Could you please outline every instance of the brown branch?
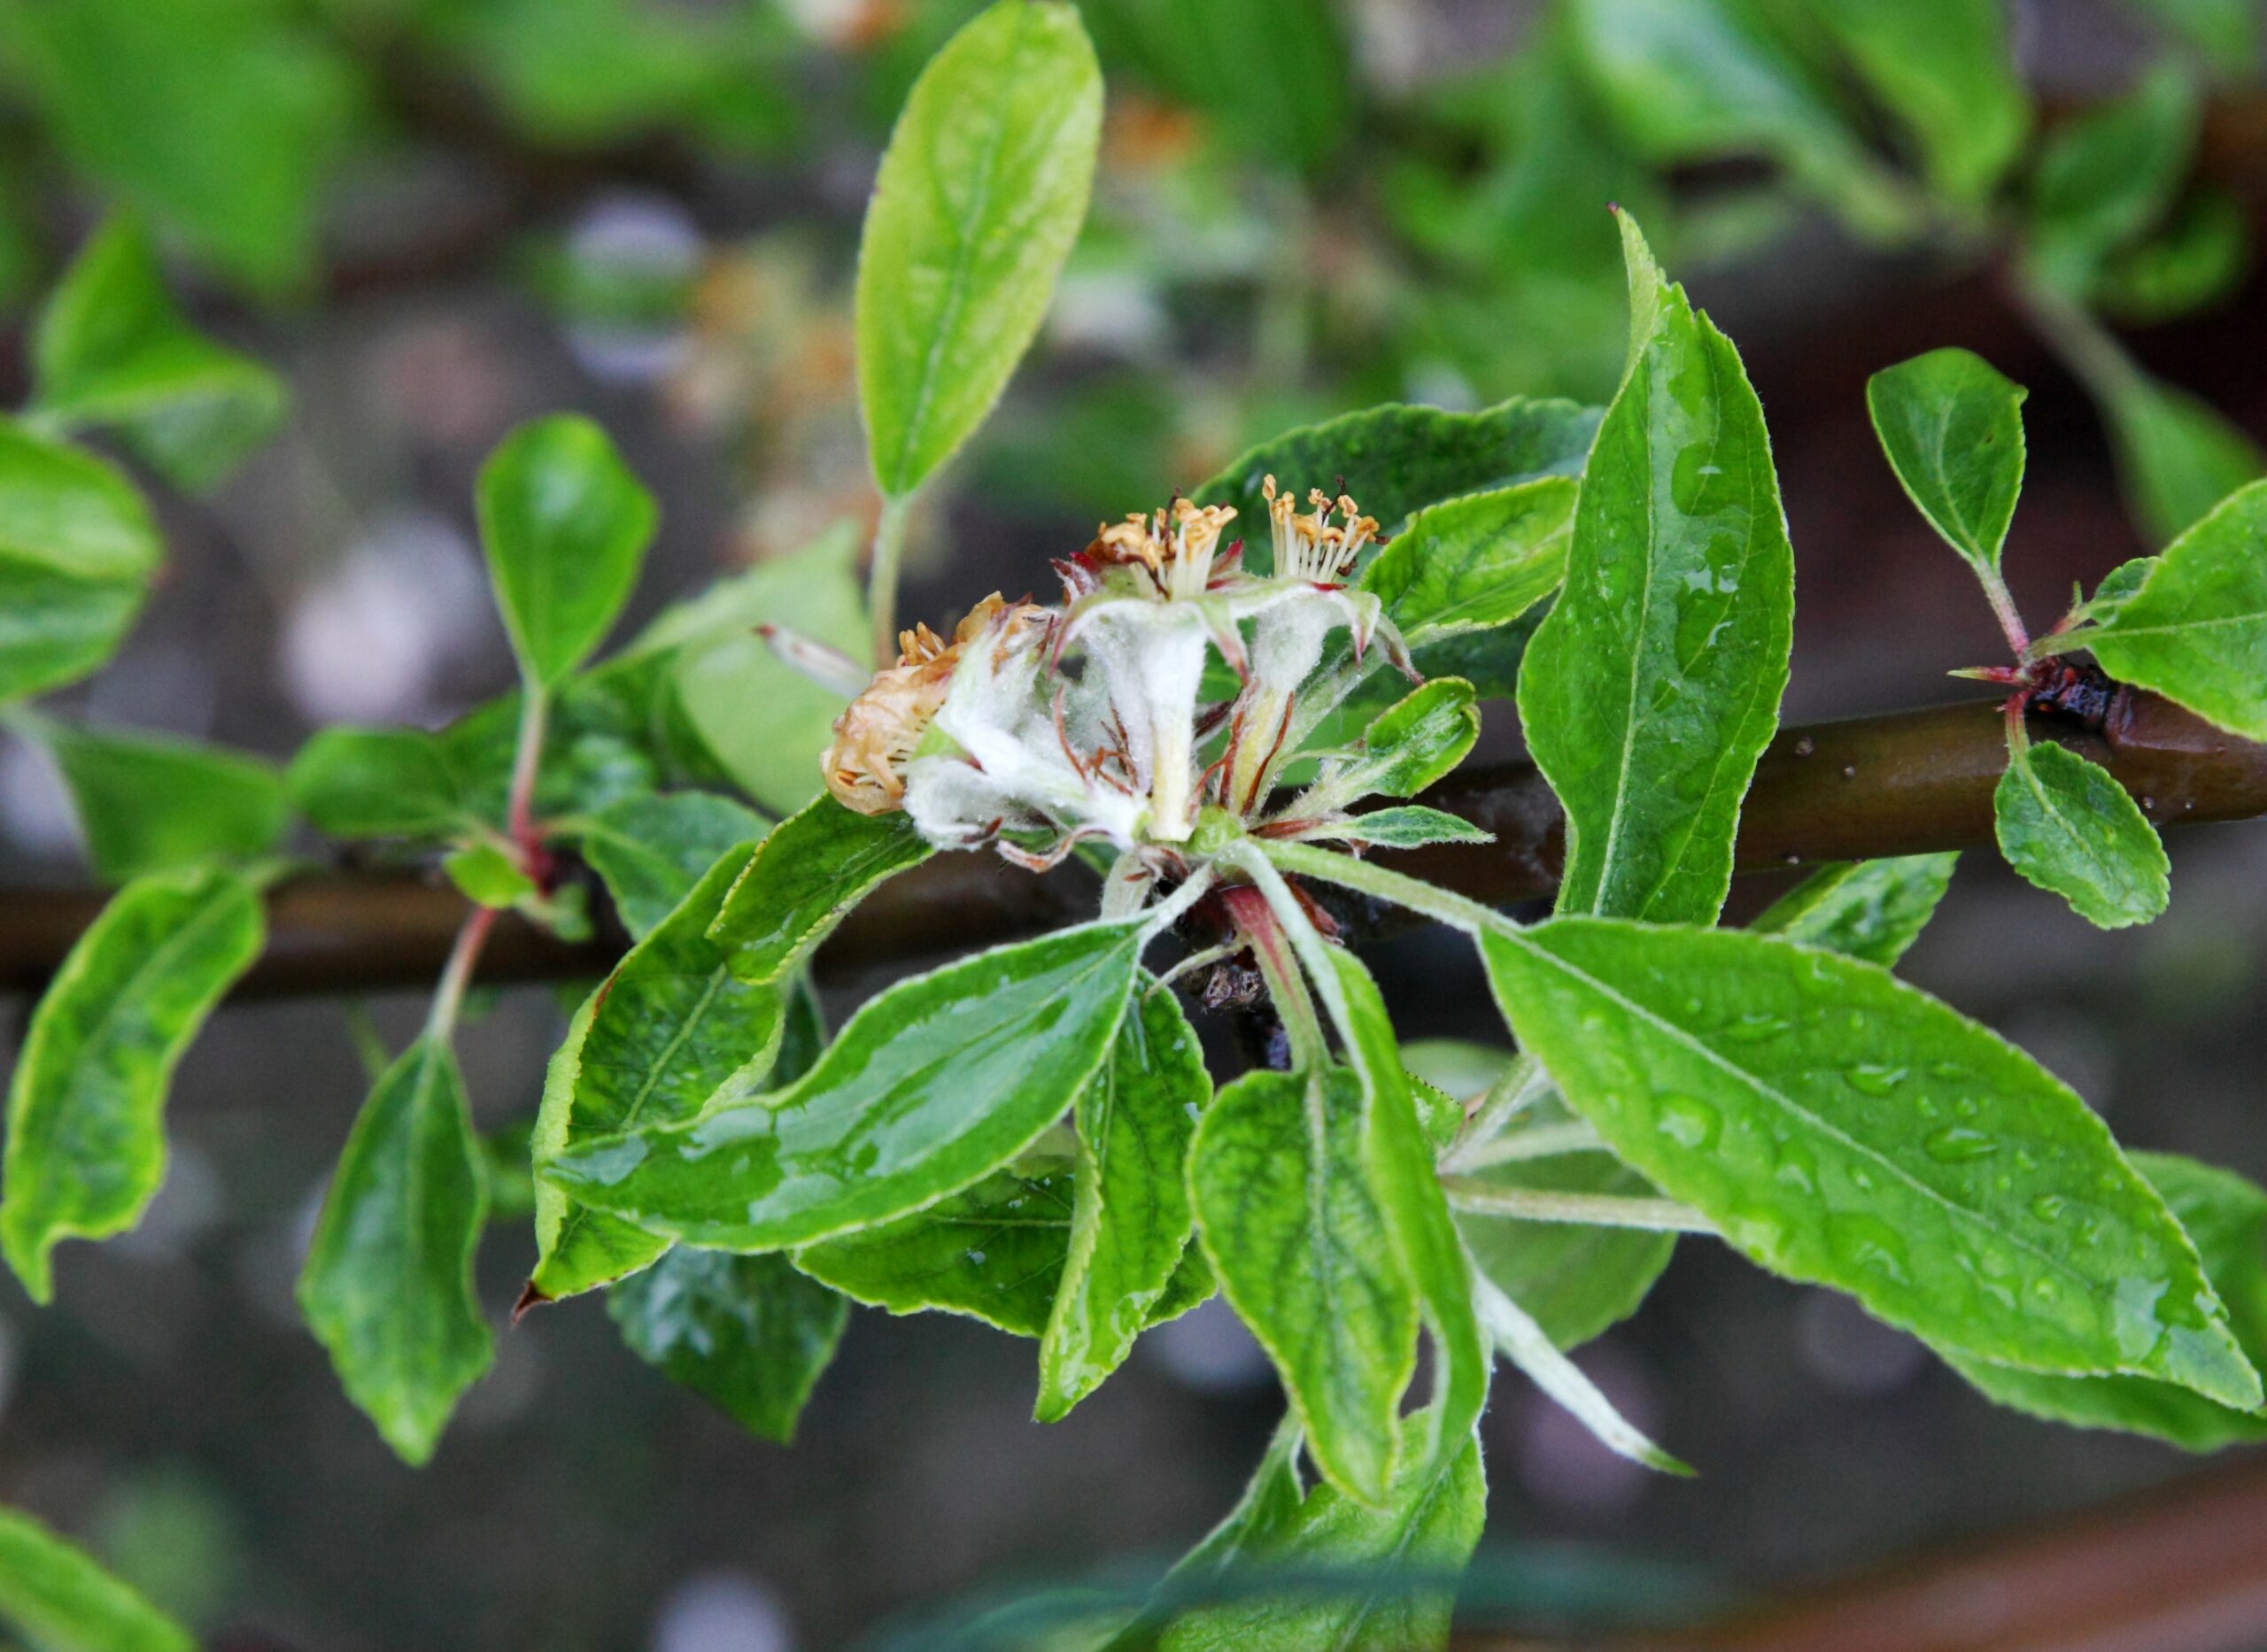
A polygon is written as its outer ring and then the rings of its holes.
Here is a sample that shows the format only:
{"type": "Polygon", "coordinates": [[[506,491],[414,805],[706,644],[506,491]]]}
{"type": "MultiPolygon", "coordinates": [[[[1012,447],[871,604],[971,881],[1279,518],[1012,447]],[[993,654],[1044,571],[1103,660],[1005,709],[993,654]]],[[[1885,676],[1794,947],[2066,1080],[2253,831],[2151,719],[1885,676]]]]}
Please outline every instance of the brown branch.
{"type": "MultiPolygon", "coordinates": [[[[1784,730],[1763,760],[1743,813],[1737,857],[1742,870],[1974,846],[1992,841],[1992,791],[2007,760],[1997,702],[1975,702],[1784,730]]],[[[440,969],[466,908],[450,886],[403,873],[337,873],[306,876],[281,884],[270,899],[268,948],[236,991],[239,997],[309,995],[426,986],[440,969]]],[[[946,854],[884,887],[854,913],[818,956],[821,973],[837,980],[1033,932],[1087,914],[1092,880],[1073,867],[1038,878],[985,854],[946,854]]],[[[2056,740],[2106,765],[2161,824],[2242,819],[2267,814],[2267,748],[2224,735],[2153,695],[2128,695],[2103,733],[2045,716],[2033,718],[2034,738],[2056,740]]],[[[1557,885],[1564,821],[1547,785],[1531,765],[1512,764],[1461,772],[1424,799],[1489,829],[1497,842],[1380,855],[1381,861],[1495,905],[1544,897],[1557,885]]],[[[103,904],[98,892],[18,892],[0,900],[0,991],[38,991],[103,904]]],[[[595,941],[570,946],[510,916],[498,924],[479,969],[484,984],[595,977],[609,969],[626,942],[609,918],[595,941]]],[[[1405,915],[1356,914],[1358,936],[1406,925],[1405,915]]]]}

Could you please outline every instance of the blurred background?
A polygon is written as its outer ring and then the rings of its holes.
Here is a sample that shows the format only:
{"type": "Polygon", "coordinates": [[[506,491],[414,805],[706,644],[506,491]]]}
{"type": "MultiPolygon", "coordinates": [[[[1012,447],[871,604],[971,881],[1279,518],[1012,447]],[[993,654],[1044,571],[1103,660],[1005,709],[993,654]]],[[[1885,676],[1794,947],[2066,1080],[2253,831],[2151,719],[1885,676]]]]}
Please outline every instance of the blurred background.
{"type": "MultiPolygon", "coordinates": [[[[1039,345],[977,443],[923,498],[902,612],[940,624],[986,591],[1040,589],[1096,522],[1197,485],[1256,437],[1383,399],[1474,407],[1517,393],[1605,399],[1624,352],[1617,200],[1742,350],[1771,424],[1799,569],[1791,722],[1955,698],[1945,670],[1998,658],[1997,633],[1966,572],[1903,502],[1864,418],[1866,374],[1927,347],[1964,344],[2029,387],[2030,475],[2007,567],[2032,625],[2259,469],[2267,421],[2267,92],[2251,0],[1087,0],[1110,91],[1095,205],[1039,345]]],[[[0,402],[23,398],[28,316],[105,212],[139,213],[195,320],[287,376],[291,419],[226,485],[202,496],[152,483],[172,557],[159,595],[113,666],[48,706],[63,715],[216,739],[282,758],[327,722],[440,723],[511,683],[469,520],[473,471],[511,424],[555,407],[598,416],[664,504],[638,614],[873,513],[855,408],[847,306],[859,217],[889,122],[922,61],[975,7],[960,0],[0,0],[0,402]]],[[[342,1397],[290,1293],[322,1185],[365,1085],[348,1015],[320,1002],[224,1010],[180,1074],[167,1187],[137,1233],[64,1251],[53,1309],[0,1285],[0,1496],[71,1532],[222,1647],[823,1652],[942,1602],[1167,1558],[1227,1509],[1281,1409],[1265,1362],[1217,1303],[1145,1338],[1125,1371],[1060,1426],[1030,1424],[1033,1350],[971,1322],[859,1313],[790,1450],[759,1442],[632,1357],[594,1300],[530,1315],[422,1474],[402,1468],[342,1397]]],[[[1543,1631],[1675,1618],[1935,1546],[2065,1517],[2200,1471],[2167,1447],[2056,1429],[1992,1409],[1916,1346],[1837,1298],[1776,1283],[1707,1244],[1686,1242],[1644,1312],[1582,1355],[1627,1416],[1702,1471],[1689,1483],[1633,1469],[1508,1373],[1485,1422],[1493,1486],[1480,1572],[1513,1624],[1543,1631]]],[[[1975,853],[1905,972],[2037,1053],[2136,1144],[2266,1174],[2267,828],[2174,832],[2172,912],[2147,930],[2105,936],[1975,853]]],[[[500,1131],[530,1115],[565,1013],[555,993],[503,995],[460,1042],[478,1121],[500,1131]]],[[[68,799],[35,745],[0,744],[0,892],[84,879],[68,799]]],[[[1487,1037],[1493,1023],[1466,954],[1413,937],[1381,961],[1407,1036],[1487,1037]]],[[[500,1317],[533,1255],[523,1222],[499,1222],[482,1252],[483,1294],[500,1317]]],[[[422,1001],[360,1006],[398,1041],[422,1001]]]]}

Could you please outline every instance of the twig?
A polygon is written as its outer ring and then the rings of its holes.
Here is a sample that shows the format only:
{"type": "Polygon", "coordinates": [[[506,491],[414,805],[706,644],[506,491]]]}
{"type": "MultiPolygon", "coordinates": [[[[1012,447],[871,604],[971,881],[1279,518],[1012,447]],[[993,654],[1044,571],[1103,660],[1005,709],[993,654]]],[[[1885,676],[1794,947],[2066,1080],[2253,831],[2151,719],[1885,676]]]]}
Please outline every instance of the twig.
{"type": "MultiPolygon", "coordinates": [[[[1766,755],[1742,813],[1737,861],[1745,871],[1967,847],[1992,843],[1992,791],[2008,760],[1999,703],[1979,701],[1784,730],[1766,755]]],[[[453,889],[403,873],[337,872],[286,881],[269,895],[269,948],[237,989],[241,997],[304,996],[431,984],[468,909],[453,889]]],[[[853,914],[818,956],[822,974],[839,980],[1081,920],[1091,912],[1091,876],[1073,868],[1036,877],[984,854],[945,854],[884,886],[853,914]]],[[[2161,825],[2267,815],[2267,748],[2227,736],[2152,695],[2124,693],[2101,731],[2043,715],[2031,719],[2031,737],[2064,744],[2108,768],[2161,825]]],[[[1495,833],[1492,845],[1443,845],[1375,857],[1377,861],[1498,907],[1547,896],[1556,885],[1563,848],[1563,819],[1545,782],[1529,765],[1512,764],[1461,772],[1424,799],[1495,833]]],[[[0,991],[38,991],[102,906],[99,892],[13,892],[0,896],[0,991]]],[[[561,942],[510,913],[500,916],[480,962],[484,983],[600,977],[628,945],[619,924],[601,910],[599,938],[581,945],[561,942]]],[[[1347,915],[1354,939],[1389,933],[1415,921],[1384,905],[1347,915]]]]}

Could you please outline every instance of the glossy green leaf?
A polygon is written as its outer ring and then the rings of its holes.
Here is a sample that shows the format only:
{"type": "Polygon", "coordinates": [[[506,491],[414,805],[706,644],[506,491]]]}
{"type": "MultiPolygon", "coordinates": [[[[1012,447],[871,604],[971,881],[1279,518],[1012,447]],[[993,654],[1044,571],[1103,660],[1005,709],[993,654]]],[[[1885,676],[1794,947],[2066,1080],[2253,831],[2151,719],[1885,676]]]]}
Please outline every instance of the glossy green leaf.
{"type": "Polygon", "coordinates": [[[658,507],[599,425],[577,415],[554,415],[523,425],[507,437],[481,467],[476,497],[482,543],[504,623],[526,681],[540,689],[554,688],[597,648],[621,614],[658,524],[658,507]]]}
{"type": "Polygon", "coordinates": [[[132,1228],[163,1181],[166,1151],[162,1115],[173,1070],[214,1006],[259,953],[265,930],[259,882],[239,873],[200,870],[143,878],[120,892],[75,944],[34,1014],[12,1077],[0,1213],[0,1247],[35,1301],[52,1296],[50,1248],[66,1237],[104,1238],[132,1228]]]}
{"type": "Polygon", "coordinates": [[[939,1309],[969,1316],[1012,1334],[1037,1338],[1045,1330],[1064,1270],[1072,1224],[1073,1175],[1066,1158],[1032,1163],[1029,1157],[1017,1169],[999,1170],[914,1214],[798,1249],[792,1259],[803,1272],[859,1302],[900,1314],[939,1309]]]}
{"type": "Polygon", "coordinates": [[[1877,436],[1907,494],[1936,529],[1988,583],[1998,579],[2002,548],[2021,489],[2026,456],[2020,407],[2027,393],[1969,351],[1946,347],[1876,372],[1867,382],[1868,406],[1877,436]]]}
{"type": "Polygon", "coordinates": [[[1994,791],[1995,834],[2008,865],[2039,888],[2062,895],[2079,915],[2101,928],[2111,929],[2150,922],[2163,911],[2169,900],[2169,861],[2155,830],[2129,793],[2101,765],[2054,744],[2038,744],[2015,751],[1994,791]]]}
{"type": "Polygon", "coordinates": [[[1563,575],[1578,485],[1572,478],[1552,475],[1498,490],[1454,498],[1420,509],[1362,573],[1361,588],[1375,593],[1412,647],[1454,634],[1508,624],[1558,588],[1563,575]]]}
{"type": "Polygon", "coordinates": [[[1494,841],[1493,835],[1455,815],[1427,807],[1408,805],[1376,809],[1335,823],[1323,836],[1378,847],[1409,848],[1438,843],[1464,843],[1482,844],[1494,841]]]}
{"type": "Polygon", "coordinates": [[[275,0],[242,0],[217,7],[207,0],[130,0],[127,3],[15,7],[0,15],[0,39],[52,143],[104,195],[131,205],[238,282],[265,293],[300,285],[313,269],[325,181],[353,126],[360,97],[352,65],[321,19],[275,0]]]}
{"type": "MultiPolygon", "coordinates": [[[[724,852],[678,906],[631,952],[578,1011],[547,1072],[531,1152],[539,1172],[571,1148],[647,1127],[692,1119],[713,1103],[741,1101],[769,1075],[784,1031],[785,996],[778,986],[741,982],[728,971],[724,952],[707,932],[753,845],[744,843],[724,852]]],[[[669,1239],[584,1204],[539,1176],[535,1201],[538,1260],[528,1285],[531,1298],[557,1299],[622,1278],[648,1264],[668,1248],[669,1239]]]]}
{"type": "Polygon", "coordinates": [[[1486,1402],[1491,1362],[1487,1337],[1474,1314],[1473,1273],[1437,1176],[1433,1142],[1423,1127],[1383,1000],[1366,968],[1350,950],[1322,946],[1304,924],[1296,935],[1304,961],[1330,1007],[1363,1088],[1363,1160],[1390,1238],[1437,1345],[1433,1417],[1440,1445],[1452,1453],[1476,1424],[1486,1402]]]}
{"type": "MultiPolygon", "coordinates": [[[[1952,1355],[1948,1363],[1994,1401],[2052,1420],[2080,1426],[2112,1428],[2150,1435],[2197,1452],[2267,1439],[2267,1413],[2235,1409],[2167,1383],[2131,1376],[2068,1378],[2029,1372],[1952,1355]]],[[[2267,1360],[2267,1192],[2232,1172],[2171,1155],[2135,1152],[2131,1161],[2166,1200],[2199,1250],[2208,1278],[2228,1308],[2235,1332],[2255,1366],[2267,1360]]]]}
{"type": "Polygon", "coordinates": [[[1186,1176],[1191,1138],[1211,1091],[1201,1046],[1173,993],[1145,984],[1121,1026],[1110,1059],[1080,1093],[1074,1110],[1077,1141],[1068,1258],[1041,1338],[1037,1417],[1058,1421],[1122,1363],[1155,1307],[1163,1301],[1188,1247],[1194,1226],[1186,1176]]]}
{"type": "Polygon", "coordinates": [[[1271,1356],[1305,1431],[1311,1455],[1325,1474],[1366,1502],[1381,1503],[1392,1489],[1399,1399],[1414,1370],[1418,1308],[1365,1162],[1362,1088],[1352,1071],[1335,1069],[1307,1075],[1255,1070],[1222,1088],[1197,1127],[1188,1179],[1202,1245],[1226,1297],[1271,1356]]]}
{"type": "Polygon", "coordinates": [[[756,1101],[722,1107],[689,1123],[657,1127],[569,1150],[545,1171],[569,1196],[632,1218],[641,1226],[694,1243],[747,1251],[787,1248],[909,1214],[972,1183],[1012,1159],[1066,1111],[1108,1054],[1136,977],[1142,925],[1134,922],[1087,924],[987,952],[899,983],[863,1005],[805,1078],[756,1101]]]}
{"type": "Polygon", "coordinates": [[[1883,103],[1899,117],[1934,187],[1960,202],[1981,203],[2022,149],[2031,120],[2029,98],[2014,59],[2008,16],[2000,0],[1832,0],[1814,9],[1883,103]]]}
{"type": "Polygon", "coordinates": [[[1947,1348],[2040,1370],[2153,1375],[2237,1405],[2257,1405],[2262,1393],[2186,1236],[2084,1102],[2023,1054],[1874,965],[1745,932],[1659,929],[1612,920],[1564,919],[1525,931],[1489,930],[1481,942],[1497,999],[1516,1035],[1615,1152],[1666,1194],[1707,1215],[1737,1248],[1775,1272],[1850,1291],[1875,1315],[1947,1348]]]}
{"type": "Polygon", "coordinates": [[[164,287],[150,242],[135,222],[120,218],[97,233],[82,251],[43,310],[33,341],[34,395],[28,412],[65,427],[113,429],[134,451],[178,484],[195,490],[215,486],[248,453],[275,434],[286,414],[286,391],[280,376],[262,364],[194,331],[164,287]]]}
{"type": "Polygon", "coordinates": [[[0,418],[0,702],[41,692],[84,675],[109,659],[138,613],[162,554],[158,531],[141,497],[114,468],[89,454],[35,435],[13,421],[0,418]]]}
{"type": "Polygon", "coordinates": [[[1656,161],[1675,163],[1760,153],[1770,157],[1863,234],[1883,236],[1915,228],[1915,214],[1800,54],[1771,27],[1766,7],[1739,0],[1578,0],[1569,8],[1573,30],[1595,86],[1629,143],[1656,161]]]}
{"type": "Polygon", "coordinates": [[[213,861],[247,861],[270,853],[279,842],[289,822],[282,779],[270,764],[246,754],[175,738],[108,732],[42,720],[35,730],[51,750],[70,789],[94,870],[104,882],[121,883],[149,873],[174,870],[213,861]]]}
{"type": "Polygon", "coordinates": [[[1738,806],[1776,725],[1791,647],[1792,561],[1760,409],[1730,343],[1661,275],[1635,225],[1624,215],[1634,342],[1629,372],[1599,430],[1578,502],[1565,588],[1532,641],[1518,686],[1521,717],[1533,754],[1567,810],[1568,843],[1559,909],[1683,922],[1712,922],[1728,892],[1738,806]]]}
{"type": "Polygon", "coordinates": [[[2056,129],[2044,145],[2031,177],[2029,266],[2034,274],[2070,301],[2084,300],[2101,259],[2139,235],[2163,215],[2187,175],[2200,130],[2201,107],[2197,87],[2187,70],[2163,61],[2146,73],[2130,93],[2097,105],[2056,129]]]}
{"type": "Polygon", "coordinates": [[[1436,676],[1406,695],[1368,724],[1360,753],[1327,771],[1325,786],[1332,795],[1350,799],[1376,794],[1399,798],[1412,797],[1456,768],[1478,737],[1480,720],[1473,685],[1458,678],[1436,676]]]}
{"type": "Polygon", "coordinates": [[[326,1196],[298,1287],[298,1301],[311,1329],[327,1348],[348,1397],[370,1417],[392,1450],[413,1465],[429,1459],[460,1395],[492,1363],[492,1337],[473,1290],[472,1264],[487,1205],[479,1151],[455,1058],[444,1039],[427,1034],[413,1043],[379,1078],[352,1130],[326,1196]]]}
{"type": "Polygon", "coordinates": [[[1084,219],[1098,150],[1103,102],[1101,73],[1075,8],[1047,0],[997,0],[940,50],[916,82],[882,161],[863,232],[855,304],[860,391],[875,478],[886,496],[909,496],[983,421],[1039,328],[1061,268],[1084,219]]]}
{"type": "Polygon", "coordinates": [[[795,555],[767,562],[731,583],[705,619],[738,622],[700,625],[701,635],[682,645],[674,668],[674,685],[688,720],[725,773],[762,807],[775,814],[789,814],[812,800],[822,790],[822,757],[847,699],[784,662],[756,630],[761,624],[773,624],[861,660],[870,656],[869,625],[855,568],[861,547],[847,526],[823,536],[795,555]]]}
{"type": "Polygon", "coordinates": [[[1197,502],[1234,506],[1246,539],[1246,566],[1264,570],[1266,509],[1262,483],[1269,474],[1294,490],[1327,486],[1343,477],[1344,490],[1394,534],[1420,508],[1465,494],[1506,490],[1546,476],[1579,476],[1599,420],[1599,410],[1559,399],[1516,398],[1475,413],[1454,413],[1421,405],[1386,405],[1287,433],[1248,451],[1196,492],[1197,502]]]}
{"type": "Polygon", "coordinates": [[[724,852],[737,845],[752,844],[764,835],[765,822],[745,807],[716,794],[690,791],[627,797],[580,823],[575,836],[582,855],[604,883],[626,928],[634,938],[643,938],[675,909],[724,852]]]}
{"type": "Polygon", "coordinates": [[[833,1355],[848,1316],[846,1299],[798,1272],[783,1258],[677,1247],[641,1272],[615,1285],[607,1294],[607,1310],[631,1351],[677,1382],[711,1401],[754,1433],[782,1444],[791,1443],[802,1406],[833,1355]]]}
{"type": "Polygon", "coordinates": [[[79,1547],[63,1540],[31,1517],[15,1510],[0,1509],[0,1621],[44,1652],[196,1652],[196,1639],[131,1586],[104,1569],[79,1547]]]}
{"type": "Polygon", "coordinates": [[[712,934],[728,952],[731,967],[743,979],[758,982],[778,980],[813,951],[859,900],[886,879],[922,862],[933,852],[902,813],[862,815],[824,795],[783,822],[767,836],[727,896],[712,934]]]}
{"type": "Polygon", "coordinates": [[[2267,483],[2254,483],[2228,498],[2146,566],[2128,565],[2106,580],[2094,602],[2099,626],[2080,634],[2105,669],[2118,680],[2156,691],[2222,727],[2255,740],[2267,739],[2267,560],[2259,553],[2267,538],[2267,483]],[[2113,606],[2101,613],[2106,592],[2113,606]]]}
{"type": "Polygon", "coordinates": [[[466,784],[443,738],[418,730],[373,730],[337,727],[319,730],[298,751],[287,770],[286,786],[291,804],[323,833],[339,838],[448,836],[476,819],[466,806],[466,784]]]}
{"type": "Polygon", "coordinates": [[[1822,865],[1750,922],[1749,930],[1820,946],[1886,967],[1893,965],[1916,939],[1948,888],[1958,858],[1954,852],[1822,865]]]}
{"type": "Polygon", "coordinates": [[[1317,1486],[1280,1529],[1238,1559],[1246,1586],[1263,1584],[1268,1569],[1281,1569],[1287,1581],[1281,1595],[1259,1586],[1233,1602],[1199,1609],[1175,1621],[1158,1643],[1161,1652],[1307,1652],[1324,1647],[1344,1652],[1421,1652],[1445,1645],[1455,1590],[1446,1583],[1468,1563],[1485,1519],[1486,1487],[1477,1441],[1467,1439],[1439,1456],[1412,1456],[1373,1507],[1328,1485],[1317,1486]]]}

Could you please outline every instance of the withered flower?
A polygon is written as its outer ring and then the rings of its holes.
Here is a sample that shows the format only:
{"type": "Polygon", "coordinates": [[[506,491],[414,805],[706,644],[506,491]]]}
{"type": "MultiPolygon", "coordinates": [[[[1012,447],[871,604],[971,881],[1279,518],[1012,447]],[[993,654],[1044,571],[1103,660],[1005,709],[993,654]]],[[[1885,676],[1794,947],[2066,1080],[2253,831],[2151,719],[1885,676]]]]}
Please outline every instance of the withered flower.
{"type": "Polygon", "coordinates": [[[949,644],[923,622],[901,634],[898,663],[879,672],[833,723],[833,739],[822,759],[827,789],[845,806],[864,814],[879,814],[902,808],[905,786],[900,769],[910,759],[944,702],[963,650],[1005,614],[1014,613],[996,591],[976,605],[959,623],[949,644]]]}

